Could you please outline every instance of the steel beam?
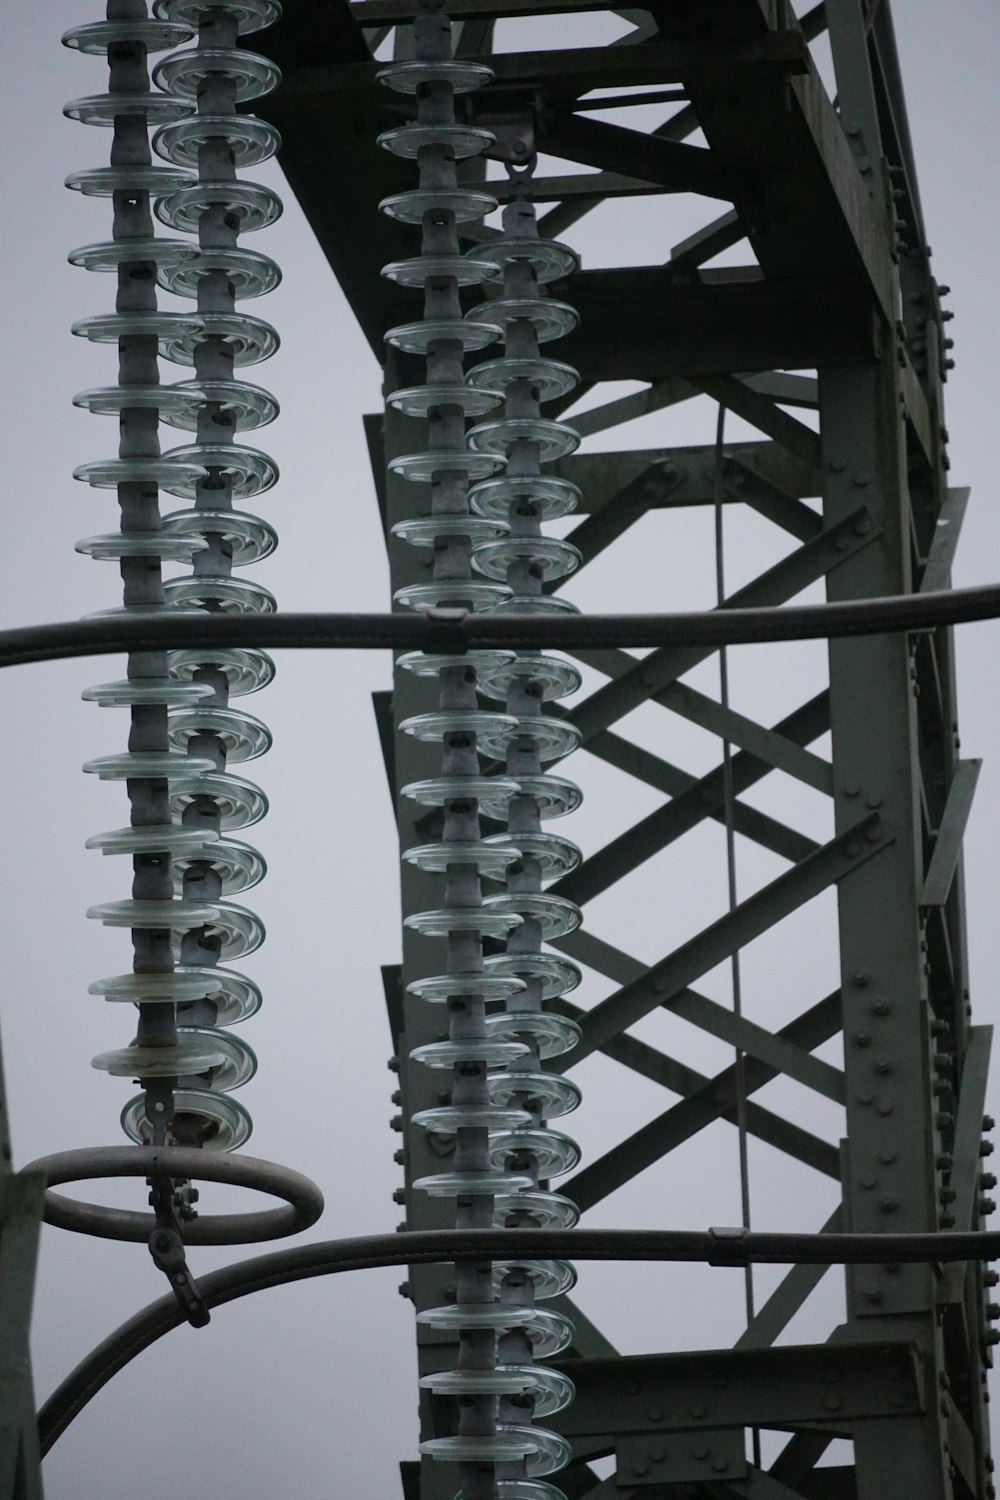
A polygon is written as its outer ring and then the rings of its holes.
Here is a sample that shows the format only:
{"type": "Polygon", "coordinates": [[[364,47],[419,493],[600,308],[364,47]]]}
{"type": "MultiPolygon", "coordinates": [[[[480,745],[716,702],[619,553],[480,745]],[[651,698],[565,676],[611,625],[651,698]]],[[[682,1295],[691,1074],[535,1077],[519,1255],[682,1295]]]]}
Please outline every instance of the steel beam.
{"type": "Polygon", "coordinates": [[[866,1421],[903,1419],[921,1413],[926,1403],[925,1379],[918,1349],[909,1341],[885,1341],[792,1346],[755,1350],[714,1350],[692,1353],[618,1357],[612,1367],[600,1360],[580,1360],[564,1366],[576,1384],[577,1399],[553,1421],[567,1437],[598,1432],[621,1434],[709,1432],[748,1425],[778,1429],[807,1425],[826,1426],[841,1434],[866,1421]]]}
{"type": "MultiPolygon", "coordinates": [[[[841,566],[846,558],[864,550],[875,538],[878,530],[867,508],[860,507],[726,599],[722,608],[775,604],[793,597],[819,578],[841,566]]],[[[667,648],[652,652],[592,695],[572,710],[570,717],[582,733],[584,743],[600,729],[604,729],[676,680],[713,653],[709,648],[667,648]]]]}
{"type": "MultiPolygon", "coordinates": [[[[606,1056],[683,1097],[682,1103],[658,1116],[638,1139],[634,1136],[599,1161],[599,1170],[586,1189],[603,1195],[632,1176],[632,1160],[650,1164],[634,1151],[648,1151],[649,1141],[655,1141],[659,1156],[678,1147],[700,1130],[720,1119],[737,1125],[738,1079],[733,1067],[711,1078],[625,1033],[608,1041],[600,1049],[606,1056]]],[[[772,1038],[771,1057],[781,1056],[778,1067],[762,1062],[743,1081],[747,1092],[753,1092],[787,1069],[798,1066],[805,1055],[835,1033],[839,1020],[839,994],[820,1002],[772,1038]]],[[[836,1175],[836,1152],[826,1143],[771,1111],[751,1102],[746,1105],[745,1119],[748,1132],[778,1150],[828,1175],[836,1175]]],[[[552,1005],[556,1011],[578,1021],[586,1013],[563,998],[552,1005]]],[[[574,1179],[574,1191],[580,1192],[579,1178],[574,1179]]]]}
{"type": "Polygon", "coordinates": [[[587,1012],[581,1041],[566,1063],[573,1067],[608,1038],[628,1028],[660,1004],[710,970],[832,884],[843,880],[892,844],[893,836],[873,813],[847,829],[811,855],[757,891],[648,970],[587,1012]]]}

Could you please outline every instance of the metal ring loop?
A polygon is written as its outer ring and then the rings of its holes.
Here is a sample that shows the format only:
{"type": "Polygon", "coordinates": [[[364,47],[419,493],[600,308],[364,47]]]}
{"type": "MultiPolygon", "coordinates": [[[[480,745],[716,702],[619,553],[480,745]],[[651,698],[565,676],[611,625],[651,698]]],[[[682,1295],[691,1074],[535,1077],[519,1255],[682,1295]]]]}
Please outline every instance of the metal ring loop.
{"type": "MultiPolygon", "coordinates": [[[[325,1205],[320,1189],[303,1174],[257,1158],[210,1153],[192,1147],[118,1147],[86,1148],[58,1153],[33,1161],[25,1171],[43,1173],[51,1185],[108,1177],[151,1177],[155,1171],[165,1172],[172,1178],[216,1182],[250,1189],[284,1199],[286,1205],[277,1209],[199,1217],[184,1227],[185,1245],[231,1245],[281,1238],[308,1228],[319,1219],[325,1205]]],[[[156,1225],[154,1214],[114,1208],[73,1199],[50,1191],[45,1194],[44,1222],[75,1232],[130,1242],[145,1242],[156,1225]]]]}

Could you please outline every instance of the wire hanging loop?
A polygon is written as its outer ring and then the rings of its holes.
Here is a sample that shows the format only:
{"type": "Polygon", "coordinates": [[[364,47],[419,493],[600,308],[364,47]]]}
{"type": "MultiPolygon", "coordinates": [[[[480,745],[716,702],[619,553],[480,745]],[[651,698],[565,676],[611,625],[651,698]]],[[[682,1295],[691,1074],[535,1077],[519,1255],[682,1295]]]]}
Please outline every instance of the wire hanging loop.
{"type": "Polygon", "coordinates": [[[148,1247],[155,1265],[166,1275],[172,1291],[188,1323],[195,1328],[206,1326],[210,1321],[211,1314],[199,1286],[187,1267],[178,1215],[191,1218],[195,1212],[191,1206],[198,1193],[185,1178],[179,1185],[163,1169],[156,1169],[148,1179],[150,1187],[149,1202],[154,1211],[156,1222],[148,1240],[148,1247]]]}

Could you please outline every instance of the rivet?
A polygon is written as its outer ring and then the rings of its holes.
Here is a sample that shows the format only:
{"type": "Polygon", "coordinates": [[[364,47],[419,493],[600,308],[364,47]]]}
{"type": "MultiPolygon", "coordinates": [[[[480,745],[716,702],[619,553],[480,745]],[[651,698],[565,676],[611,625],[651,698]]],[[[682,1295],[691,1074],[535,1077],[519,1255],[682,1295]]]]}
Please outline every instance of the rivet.
{"type": "Polygon", "coordinates": [[[632,1472],[636,1475],[640,1476],[645,1475],[648,1471],[648,1466],[644,1460],[640,1459],[636,1459],[632,1464],[632,1472]]]}
{"type": "Polygon", "coordinates": [[[842,1397],[835,1393],[831,1392],[825,1395],[823,1401],[823,1405],[825,1409],[831,1412],[837,1411],[842,1405],[843,1401],[842,1397]]]}
{"type": "Polygon", "coordinates": [[[863,1105],[871,1105],[874,1100],[874,1092],[866,1089],[858,1091],[856,1096],[859,1103],[863,1105]]]}
{"type": "Polygon", "coordinates": [[[862,988],[867,987],[871,976],[865,971],[858,970],[852,976],[852,983],[855,987],[862,988]]]}
{"type": "Polygon", "coordinates": [[[873,1189],[876,1185],[877,1179],[874,1173],[867,1172],[862,1174],[859,1180],[862,1187],[867,1190],[873,1189]]]}
{"type": "Polygon", "coordinates": [[[626,1392],[630,1395],[638,1395],[640,1388],[639,1382],[634,1380],[629,1380],[626,1385],[626,1392]]]}
{"type": "Polygon", "coordinates": [[[897,1160],[897,1153],[893,1150],[890,1149],[879,1152],[878,1159],[881,1164],[886,1166],[894,1164],[897,1160]]]}
{"type": "Polygon", "coordinates": [[[703,1461],[707,1459],[709,1455],[709,1450],[707,1446],[702,1445],[697,1447],[693,1451],[694,1457],[700,1461],[703,1461]]]}
{"type": "Polygon", "coordinates": [[[665,1461],[666,1457],[666,1450],[661,1447],[656,1447],[651,1450],[650,1456],[655,1463],[661,1463],[665,1461]]]}
{"type": "Polygon", "coordinates": [[[868,476],[862,473],[859,473],[852,476],[852,484],[858,488],[863,488],[867,487],[870,481],[868,476]]]}
{"type": "Polygon", "coordinates": [[[876,1016],[883,1018],[891,1014],[892,1007],[888,1000],[879,997],[871,1006],[871,1013],[876,1016]]]}
{"type": "Polygon", "coordinates": [[[891,1115],[894,1111],[894,1102],[882,1098],[876,1105],[876,1111],[880,1116],[885,1117],[891,1115]]]}
{"type": "Polygon", "coordinates": [[[874,1064],[874,1070],[878,1075],[883,1076],[890,1075],[893,1071],[893,1066],[891,1060],[883,1055],[876,1058],[874,1064]]]}
{"type": "Polygon", "coordinates": [[[854,782],[844,784],[844,795],[850,798],[856,798],[860,793],[860,785],[854,782]]]}
{"type": "Polygon", "coordinates": [[[707,1415],[707,1408],[704,1404],[696,1402],[689,1407],[689,1414],[693,1417],[701,1419],[707,1415]]]}
{"type": "Polygon", "coordinates": [[[720,1473],[724,1472],[728,1466],[727,1458],[721,1454],[715,1454],[712,1460],[712,1468],[715,1472],[720,1473]]]}
{"type": "Polygon", "coordinates": [[[663,1409],[657,1406],[647,1409],[647,1416],[650,1421],[655,1422],[660,1422],[663,1418],[663,1409]]]}
{"type": "Polygon", "coordinates": [[[897,1197],[887,1195],[880,1200],[879,1207],[882,1212],[887,1214],[896,1212],[899,1208],[899,1201],[897,1197]]]}
{"type": "Polygon", "coordinates": [[[856,1045],[860,1048],[865,1048],[871,1045],[873,1039],[871,1032],[865,1029],[860,1029],[855,1032],[854,1038],[856,1045]]]}

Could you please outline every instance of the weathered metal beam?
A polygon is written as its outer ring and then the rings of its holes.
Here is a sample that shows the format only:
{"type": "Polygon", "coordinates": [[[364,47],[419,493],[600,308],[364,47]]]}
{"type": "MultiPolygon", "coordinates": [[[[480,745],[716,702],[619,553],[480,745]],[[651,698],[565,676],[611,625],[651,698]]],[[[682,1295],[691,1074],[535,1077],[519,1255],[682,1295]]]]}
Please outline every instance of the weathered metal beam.
{"type": "Polygon", "coordinates": [[[780,404],[815,410],[818,406],[818,383],[815,377],[792,372],[778,371],[769,371],[760,373],[736,377],[752,389],[780,404]]]}
{"type": "MultiPolygon", "coordinates": [[[[783,603],[871,543],[878,533],[867,510],[862,508],[803,545],[728,598],[722,608],[783,603]]],[[[712,654],[711,650],[693,647],[655,650],[614,681],[597,690],[572,710],[570,717],[583,734],[584,744],[597,730],[606,728],[657,693],[712,654]]]]}
{"type": "Polygon", "coordinates": [[[950,1173],[950,1182],[955,1192],[953,1212],[957,1229],[975,1229],[978,1219],[979,1174],[982,1169],[980,1149],[993,1029],[991,1025],[969,1027],[963,1054],[950,1173]]]}
{"type": "Polygon", "coordinates": [[[873,813],[836,837],[812,855],[765,886],[654,965],[639,980],[629,984],[587,1012],[580,1043],[567,1060],[566,1066],[575,1066],[611,1036],[623,1031],[658,1006],[828,887],[864,865],[873,856],[891,845],[893,836],[873,813]]]}
{"type": "MultiPolygon", "coordinates": [[[[749,42],[722,48],[666,38],[631,46],[603,46],[493,53],[478,60],[489,66],[494,80],[476,93],[475,109],[495,110],[498,97],[505,89],[535,90],[545,87],[553,101],[569,102],[597,88],[679,83],[695,76],[716,83],[742,71],[775,70],[779,78],[808,69],[807,51],[799,31],[767,32],[749,42]]],[[[364,56],[355,50],[348,59],[319,59],[302,52],[286,68],[281,89],[287,98],[363,92],[371,86],[379,66],[365,49],[364,56]]],[[[500,14],[500,10],[467,0],[469,15],[500,14]]],[[[449,5],[451,17],[461,19],[463,10],[449,5]]],[[[397,0],[370,0],[370,4],[394,4],[397,0]]],[[[348,6],[356,22],[359,6],[348,6]]],[[[374,24],[374,16],[363,24],[374,24]]]]}
{"type": "Polygon", "coordinates": [[[711,1431],[671,1432],[668,1445],[664,1443],[662,1434],[656,1431],[648,1434],[616,1434],[615,1449],[618,1475],[637,1484],[639,1494],[651,1500],[664,1500],[676,1493],[679,1487],[690,1488],[695,1493],[710,1481],[710,1493],[715,1497],[724,1495],[727,1481],[737,1481],[746,1475],[749,1469],[743,1428],[730,1427],[711,1431]]]}
{"type": "MultiPolygon", "coordinates": [[[[785,79],[765,73],[753,88],[738,85],[725,98],[692,74],[683,78],[704,133],[712,149],[741,150],[749,132],[753,137],[753,158],[769,173],[768,217],[749,226],[751,243],[767,275],[781,276],[799,273],[807,266],[818,273],[848,273],[863,278],[890,328],[895,320],[889,217],[883,205],[872,205],[865,181],[853,157],[838,116],[817,73],[811,68],[806,74],[785,79]]],[[[736,41],[762,40],[773,26],[773,9],[759,0],[721,0],[712,8],[712,40],[721,49],[736,41]]],[[[685,24],[682,17],[665,8],[660,14],[661,30],[666,38],[679,36],[685,24]]]]}
{"type": "Polygon", "coordinates": [[[751,279],[734,275],[732,268],[679,278],[669,265],[580,271],[568,280],[564,291],[581,313],[580,326],[560,347],[586,380],[636,379],[657,382],[671,376],[690,377],[782,369],[803,369],[871,361],[875,356],[875,332],[871,304],[851,278],[834,275],[812,277],[807,270],[795,276],[751,279]]]}
{"type": "MultiPolygon", "coordinates": [[[[598,511],[629,482],[656,465],[667,465],[678,477],[678,486],[662,499],[663,506],[701,506],[714,504],[715,445],[689,445],[683,446],[575,454],[553,466],[552,472],[577,484],[582,492],[579,515],[598,511]]],[[[749,441],[725,445],[723,502],[741,498],[740,476],[760,481],[791,500],[820,493],[820,475],[773,441],[749,441]]],[[[811,516],[811,527],[799,537],[806,541],[823,529],[819,514],[803,506],[802,526],[811,516]]],[[[752,493],[746,503],[756,505],[752,493]]]]}
{"type": "Polygon", "coordinates": [[[8,1158],[0,1169],[0,1495],[11,1500],[42,1500],[29,1349],[29,1337],[39,1237],[46,1185],[44,1174],[10,1174],[8,1158]]]}
{"type": "MultiPolygon", "coordinates": [[[[606,171],[632,173],[673,193],[689,193],[752,205],[762,195],[753,163],[734,156],[730,157],[695,146],[674,142],[615,124],[566,113],[551,116],[544,137],[544,148],[551,154],[606,171]]],[[[631,56],[644,49],[634,48],[626,55],[631,56]]],[[[572,58],[572,52],[560,55],[572,58]]]]}
{"type": "MultiPolygon", "coordinates": [[[[740,1116],[737,1092],[748,1083],[740,1084],[735,1067],[729,1067],[712,1079],[665,1053],[623,1032],[600,1047],[605,1056],[680,1096],[682,1105],[673,1106],[655,1121],[659,1156],[678,1147],[701,1130],[721,1119],[737,1127],[740,1116]]],[[[813,1169],[835,1176],[834,1147],[751,1100],[746,1103],[745,1120],[750,1134],[813,1169]]],[[[806,1055],[834,1035],[839,1025],[840,995],[834,992],[776,1034],[776,1041],[806,1055]]],[[[586,963],[596,947],[607,947],[590,934],[578,934],[555,945],[586,963]]],[[[784,1070],[762,1062],[751,1070],[749,1089],[755,1091],[784,1070]]],[[[552,1002],[553,1009],[579,1022],[585,1012],[564,998],[552,1002]]],[[[627,965],[621,972],[628,973],[634,961],[621,954],[627,965]]],[[[605,960],[600,972],[609,973],[613,967],[605,960]]]]}
{"type": "Polygon", "coordinates": [[[697,268],[746,237],[745,223],[735,210],[729,210],[692,234],[672,248],[668,262],[674,270],[697,268]]]}
{"type": "MultiPolygon", "coordinates": [[[[771,1032],[688,987],[663,1002],[662,1008],[744,1051],[747,1055],[790,1078],[840,1104],[844,1102],[843,1072],[812,1056],[806,1048],[782,1034],[771,1032]]],[[[556,942],[555,946],[622,985],[638,981],[647,973],[647,966],[588,931],[581,931],[556,942]]],[[[641,1042],[625,1064],[685,1097],[709,1081],[694,1070],[641,1042]]],[[[625,1053],[614,1050],[621,1041],[634,1042],[632,1037],[619,1037],[602,1048],[606,1055],[625,1062],[625,1053]]],[[[578,1021],[586,1012],[564,999],[559,1006],[562,1013],[578,1021]]],[[[835,995],[822,1004],[832,1005],[835,995]]]]}
{"type": "MultiPolygon", "coordinates": [[[[579,866],[553,885],[553,892],[583,905],[711,816],[724,819],[726,798],[725,767],[721,764],[588,857],[579,866]]],[[[797,850],[797,862],[816,853],[816,842],[738,801],[734,822],[740,831],[786,857],[791,850],[797,850]]],[[[733,787],[737,797],[772,771],[770,763],[742,751],[731,762],[733,787]]],[[[821,722],[822,702],[815,701],[798,712],[810,723],[821,722]]],[[[604,731],[587,742],[588,751],[604,756],[604,731]]]]}
{"type": "Polygon", "coordinates": [[[926,1397],[918,1349],[910,1342],[884,1342],[790,1346],[758,1350],[710,1350],[691,1353],[621,1356],[613,1362],[583,1360],[563,1365],[576,1385],[576,1400],[551,1421],[564,1435],[705,1431],[748,1425],[780,1429],[813,1424],[841,1429],[853,1421],[918,1414],[926,1397]]]}
{"type": "Polygon", "coordinates": [[[644,390],[587,409],[574,416],[573,425],[581,437],[587,437],[693,398],[699,394],[698,387],[679,377],[670,377],[650,385],[644,390]]]}
{"type": "Polygon", "coordinates": [[[782,410],[774,400],[752,388],[734,376],[721,375],[712,378],[699,380],[699,385],[705,393],[814,467],[818,467],[820,460],[820,439],[818,433],[782,410]]]}
{"type": "MultiPolygon", "coordinates": [[[[566,1194],[583,1210],[593,1206],[720,1118],[738,1125],[741,1093],[745,1099],[778,1075],[779,1070],[755,1059],[745,1059],[740,1070],[734,1064],[711,1078],[576,1174],[565,1185],[566,1194]]],[[[748,1099],[746,1106],[746,1129],[756,1136],[822,1174],[836,1179],[839,1175],[839,1152],[835,1146],[748,1099]]],[[[829,1038],[832,1014],[839,1009],[837,996],[832,996],[789,1024],[780,1034],[810,1048],[829,1038]]]]}
{"type": "Polygon", "coordinates": [[[933,851],[919,898],[920,907],[943,906],[947,901],[961,856],[965,829],[970,812],[982,763],[980,759],[966,759],[958,762],[955,768],[942,817],[936,833],[933,851]]]}
{"type": "Polygon", "coordinates": [[[780,733],[766,727],[684,683],[675,682],[656,695],[656,702],[790,776],[827,795],[832,794],[832,768],[829,762],[809,751],[780,733]]]}
{"type": "MultiPolygon", "coordinates": [[[[687,796],[702,798],[701,817],[707,816],[718,822],[725,822],[725,793],[721,770],[707,783],[610,731],[602,731],[588,742],[588,752],[641,781],[675,798],[687,796]]],[[[816,848],[815,841],[737,798],[733,812],[734,831],[785,859],[795,863],[816,848]]],[[[767,764],[763,761],[756,767],[746,766],[748,778],[743,789],[767,774],[767,764]]],[[[691,827],[702,819],[694,815],[691,827]]]]}
{"type": "MultiPolygon", "coordinates": [[[[664,192],[661,185],[632,174],[596,171],[588,173],[575,173],[562,176],[540,175],[532,178],[532,198],[536,203],[559,202],[581,198],[592,199],[596,202],[623,197],[645,196],[664,192]]],[[[500,203],[511,202],[515,190],[511,183],[496,179],[490,181],[489,191],[500,203]]]]}
{"type": "Polygon", "coordinates": [[[806,1087],[839,1104],[846,1102],[843,1072],[741,1015],[688,988],[672,998],[663,1008],[710,1034],[722,1040],[806,1087]]]}
{"type": "Polygon", "coordinates": [[[920,583],[920,592],[926,592],[946,589],[951,586],[951,575],[970,494],[969,488],[950,488],[942,505],[936,521],[933,537],[920,583]]]}
{"type": "Polygon", "coordinates": [[[770,521],[802,541],[811,540],[822,531],[822,520],[818,513],[794,498],[768,479],[750,469],[727,448],[723,469],[724,494],[728,492],[733,498],[746,504],[770,521]]]}
{"type": "MultiPolygon", "coordinates": [[[[666,463],[654,464],[608,499],[599,510],[594,510],[569,534],[568,539],[581,553],[581,567],[592,561],[651,508],[662,506],[680,482],[680,475],[666,463]]],[[[553,592],[554,588],[548,587],[545,592],[553,592]]]]}

